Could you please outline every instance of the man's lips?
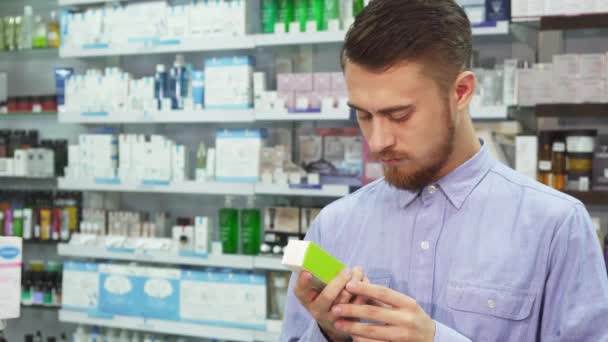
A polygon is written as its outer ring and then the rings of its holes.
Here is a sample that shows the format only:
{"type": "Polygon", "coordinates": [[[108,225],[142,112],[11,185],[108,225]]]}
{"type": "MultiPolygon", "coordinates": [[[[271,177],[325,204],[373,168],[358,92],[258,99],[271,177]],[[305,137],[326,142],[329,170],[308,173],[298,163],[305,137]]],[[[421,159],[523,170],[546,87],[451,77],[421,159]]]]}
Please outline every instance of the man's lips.
{"type": "Polygon", "coordinates": [[[387,159],[381,158],[380,160],[383,164],[391,166],[400,164],[404,162],[406,160],[404,159],[395,159],[385,158],[387,159]]]}

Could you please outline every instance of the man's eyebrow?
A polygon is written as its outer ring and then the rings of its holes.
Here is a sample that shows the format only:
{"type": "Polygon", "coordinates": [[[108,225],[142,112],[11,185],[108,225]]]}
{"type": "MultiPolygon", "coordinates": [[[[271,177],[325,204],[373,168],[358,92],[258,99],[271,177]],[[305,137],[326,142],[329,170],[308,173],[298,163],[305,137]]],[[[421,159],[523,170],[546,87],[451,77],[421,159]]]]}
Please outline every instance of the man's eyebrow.
{"type": "MultiPolygon", "coordinates": [[[[388,107],[378,110],[378,113],[384,115],[389,115],[395,112],[403,111],[408,110],[414,107],[415,106],[411,104],[407,104],[405,105],[397,105],[388,107]]],[[[351,108],[362,112],[369,113],[371,113],[369,111],[362,108],[354,104],[349,102],[348,105],[351,108]]]]}

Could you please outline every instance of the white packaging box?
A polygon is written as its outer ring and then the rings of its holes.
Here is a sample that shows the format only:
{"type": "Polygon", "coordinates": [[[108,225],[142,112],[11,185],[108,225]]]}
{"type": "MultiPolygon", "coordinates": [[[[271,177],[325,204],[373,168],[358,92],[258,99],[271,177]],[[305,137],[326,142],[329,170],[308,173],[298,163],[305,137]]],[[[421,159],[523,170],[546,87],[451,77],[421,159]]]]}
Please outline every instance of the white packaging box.
{"type": "Polygon", "coordinates": [[[511,106],[517,104],[517,100],[515,97],[516,92],[515,89],[515,82],[518,61],[514,59],[505,60],[504,68],[503,87],[503,101],[506,106],[511,106]]]}
{"type": "Polygon", "coordinates": [[[267,87],[267,82],[266,73],[264,72],[254,72],[253,75],[253,83],[254,95],[257,99],[258,95],[260,98],[265,91],[266,93],[267,87]]]}
{"type": "Polygon", "coordinates": [[[578,85],[577,83],[578,79],[570,77],[564,77],[562,78],[554,78],[552,87],[553,91],[553,103],[579,103],[580,98],[578,85]]]}
{"type": "Polygon", "coordinates": [[[259,169],[263,132],[262,130],[218,130],[216,138],[216,170],[216,180],[230,182],[257,182],[259,178],[259,169]]]}
{"type": "Polygon", "coordinates": [[[17,237],[0,237],[0,264],[0,276],[3,280],[0,283],[0,319],[5,319],[18,318],[20,315],[21,299],[21,268],[23,252],[22,239],[17,237]]]}
{"type": "Polygon", "coordinates": [[[13,172],[15,176],[22,177],[29,176],[28,171],[28,162],[27,151],[22,149],[16,149],[14,152],[13,172]]]}
{"type": "Polygon", "coordinates": [[[212,236],[212,230],[209,218],[207,217],[197,216],[195,217],[194,236],[194,252],[201,254],[206,254],[210,253],[210,247],[212,236]]]}
{"type": "Polygon", "coordinates": [[[206,60],[205,65],[205,77],[206,81],[205,94],[205,107],[211,109],[242,109],[251,108],[253,104],[252,73],[253,75],[252,59],[247,56],[245,57],[215,58],[206,60]]]}
{"type": "Polygon", "coordinates": [[[548,16],[560,15],[565,14],[565,8],[564,6],[565,0],[544,0],[544,11],[543,15],[548,16]]]}
{"type": "Polygon", "coordinates": [[[180,284],[180,319],[184,321],[192,321],[210,324],[224,324],[234,327],[257,329],[264,329],[266,318],[267,295],[266,286],[267,281],[265,275],[240,272],[195,271],[184,270],[180,284]],[[211,292],[215,295],[207,295],[211,292]]]}
{"type": "Polygon", "coordinates": [[[171,157],[172,159],[169,165],[171,166],[171,174],[173,181],[182,182],[186,179],[186,173],[188,169],[188,159],[187,150],[185,146],[181,145],[175,145],[172,152],[171,157]]]}
{"type": "Polygon", "coordinates": [[[515,140],[516,153],[515,158],[515,170],[533,179],[537,179],[537,167],[538,145],[538,140],[537,136],[517,136],[515,140]]]}
{"type": "Polygon", "coordinates": [[[608,12],[608,0],[595,0],[594,7],[594,12],[599,13],[604,13],[608,12]]]}
{"type": "Polygon", "coordinates": [[[44,148],[38,148],[40,149],[35,149],[36,151],[37,162],[38,172],[34,173],[36,177],[49,178],[54,177],[55,174],[54,169],[54,153],[52,150],[44,148]]]}
{"type": "Polygon", "coordinates": [[[583,54],[579,56],[580,78],[585,79],[605,79],[607,65],[606,54],[583,54]]]}
{"type": "Polygon", "coordinates": [[[568,54],[566,55],[555,55],[553,58],[554,78],[580,78],[581,74],[580,55],[576,54],[568,54]]]}
{"type": "Polygon", "coordinates": [[[532,69],[518,69],[516,72],[516,87],[515,85],[517,104],[520,106],[532,106],[536,105],[534,94],[534,83],[536,80],[536,70],[532,69]]]}
{"type": "Polygon", "coordinates": [[[535,103],[555,103],[555,98],[553,90],[554,81],[553,74],[553,64],[538,64],[534,66],[535,74],[535,79],[533,85],[533,95],[535,103]]]}
{"type": "Polygon", "coordinates": [[[577,94],[576,103],[604,103],[608,102],[608,98],[606,95],[606,81],[602,79],[601,80],[591,79],[583,79],[574,81],[577,89],[577,94]]]}
{"type": "Polygon", "coordinates": [[[69,310],[76,310],[80,311],[87,310],[96,310],[98,306],[99,290],[99,278],[98,265],[95,263],[90,263],[71,261],[65,261],[63,269],[63,274],[62,291],[63,295],[62,302],[62,308],[69,310]]]}
{"type": "Polygon", "coordinates": [[[14,165],[14,159],[12,158],[0,158],[0,176],[13,176],[14,170],[13,171],[14,165]]]}
{"type": "Polygon", "coordinates": [[[194,251],[195,242],[194,227],[190,226],[174,226],[172,229],[172,237],[174,242],[178,243],[180,251],[194,251]]]}
{"type": "Polygon", "coordinates": [[[187,4],[183,5],[168,6],[166,15],[167,19],[167,30],[166,39],[183,39],[190,35],[190,26],[189,13],[192,9],[193,4],[187,4]]]}

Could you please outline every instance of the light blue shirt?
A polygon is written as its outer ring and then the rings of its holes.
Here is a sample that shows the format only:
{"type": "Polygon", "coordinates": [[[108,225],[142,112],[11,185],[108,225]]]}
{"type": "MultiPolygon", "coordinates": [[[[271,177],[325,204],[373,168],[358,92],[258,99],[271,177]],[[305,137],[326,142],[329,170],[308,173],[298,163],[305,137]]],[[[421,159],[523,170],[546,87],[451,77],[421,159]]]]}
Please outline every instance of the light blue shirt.
{"type": "MultiPolygon", "coordinates": [[[[307,237],[351,267],[362,266],[373,283],[385,286],[411,297],[436,321],[436,341],[520,342],[525,341],[595,342],[608,341],[608,279],[596,233],[584,205],[576,199],[547,187],[518,173],[493,159],[484,145],[475,156],[435,184],[416,192],[397,190],[381,179],[326,207],[315,221],[307,237]]],[[[326,341],[319,327],[294,296],[292,276],[281,341],[326,341]]]]}

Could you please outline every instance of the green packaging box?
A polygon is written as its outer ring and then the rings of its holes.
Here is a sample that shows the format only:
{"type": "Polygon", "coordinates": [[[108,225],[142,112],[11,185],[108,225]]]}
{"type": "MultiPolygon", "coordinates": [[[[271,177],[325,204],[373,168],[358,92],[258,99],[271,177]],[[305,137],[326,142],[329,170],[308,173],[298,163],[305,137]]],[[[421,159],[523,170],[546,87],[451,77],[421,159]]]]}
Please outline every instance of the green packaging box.
{"type": "Polygon", "coordinates": [[[313,286],[316,288],[322,288],[329,283],[345,268],[344,264],[315,244],[309,241],[291,240],[285,249],[282,264],[290,270],[297,273],[304,271],[310,272],[313,276],[313,286]]]}

